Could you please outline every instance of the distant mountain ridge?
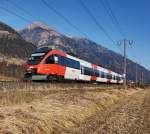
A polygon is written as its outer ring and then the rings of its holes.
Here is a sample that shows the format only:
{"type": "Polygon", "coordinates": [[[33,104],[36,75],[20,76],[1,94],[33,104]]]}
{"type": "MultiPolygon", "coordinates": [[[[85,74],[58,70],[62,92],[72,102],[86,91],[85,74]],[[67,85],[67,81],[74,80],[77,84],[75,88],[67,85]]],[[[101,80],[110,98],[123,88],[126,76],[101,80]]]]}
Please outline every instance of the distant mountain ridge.
{"type": "Polygon", "coordinates": [[[36,46],[33,45],[33,44],[26,41],[22,38],[18,32],[14,30],[14,29],[2,22],[0,22],[0,53],[4,55],[10,56],[18,58],[25,58],[29,56],[32,52],[35,48],[36,50],[36,46]]]}
{"type": "Polygon", "coordinates": [[[18,32],[6,24],[2,22],[0,22],[0,76],[2,81],[3,76],[5,76],[4,79],[8,77],[14,78],[15,76],[15,79],[22,79],[24,74],[24,69],[22,65],[24,64],[25,60],[32,52],[32,51],[36,49],[36,45],[35,47],[33,44],[26,41],[22,38],[18,32]]]}
{"type": "MultiPolygon", "coordinates": [[[[38,47],[43,45],[47,43],[49,43],[49,41],[53,39],[54,42],[55,38],[57,38],[57,41],[55,42],[57,45],[58,38],[61,37],[61,34],[60,34],[53,29],[48,27],[48,26],[39,22],[36,22],[32,24],[27,26],[27,28],[23,29],[18,31],[25,40],[34,44],[38,47]],[[27,36],[26,37],[26,32],[29,35],[27,36]],[[35,30],[36,28],[36,32],[35,30]]],[[[60,42],[59,43],[60,45],[60,42]]]]}

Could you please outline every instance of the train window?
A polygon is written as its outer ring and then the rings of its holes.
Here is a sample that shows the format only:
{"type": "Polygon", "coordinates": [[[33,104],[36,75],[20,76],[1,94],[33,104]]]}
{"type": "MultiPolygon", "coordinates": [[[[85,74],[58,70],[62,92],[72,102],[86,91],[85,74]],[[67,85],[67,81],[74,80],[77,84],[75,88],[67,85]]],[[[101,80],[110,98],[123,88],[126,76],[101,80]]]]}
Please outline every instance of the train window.
{"type": "Polygon", "coordinates": [[[117,76],[117,81],[120,81],[121,80],[119,76],[117,76]]]}
{"type": "Polygon", "coordinates": [[[41,54],[35,53],[36,54],[32,54],[30,58],[28,59],[27,64],[31,65],[35,65],[39,64],[42,59],[43,59],[44,55],[45,54],[41,54]]]}
{"type": "Polygon", "coordinates": [[[80,62],[78,61],[76,61],[75,64],[74,64],[76,69],[80,69],[80,62]]]}
{"type": "Polygon", "coordinates": [[[99,77],[101,77],[101,71],[99,71],[99,77]]]}
{"type": "Polygon", "coordinates": [[[70,67],[71,68],[80,69],[80,62],[78,61],[76,61],[72,59],[66,57],[60,56],[58,56],[58,64],[59,64],[63,66],[70,67]]]}
{"type": "Polygon", "coordinates": [[[121,76],[120,77],[120,81],[123,80],[125,79],[121,76]]]}
{"type": "Polygon", "coordinates": [[[80,65],[79,61],[75,61],[75,60],[69,58],[65,58],[65,62],[67,67],[75,68],[76,69],[80,69],[80,65]]]}
{"type": "Polygon", "coordinates": [[[115,80],[117,80],[117,76],[115,76],[115,80]]]}
{"type": "Polygon", "coordinates": [[[85,75],[89,75],[89,71],[87,67],[84,67],[84,73],[85,75]]]}
{"type": "Polygon", "coordinates": [[[101,78],[105,78],[105,73],[103,72],[101,72],[101,78]]]}
{"type": "Polygon", "coordinates": [[[84,75],[90,75],[90,72],[88,68],[86,67],[84,67],[84,75]]]}
{"type": "Polygon", "coordinates": [[[112,75],[111,74],[107,74],[107,79],[112,79],[112,75]]]}
{"type": "Polygon", "coordinates": [[[80,67],[81,71],[81,74],[84,74],[84,67],[82,66],[80,67]]]}
{"type": "Polygon", "coordinates": [[[94,73],[93,69],[86,67],[84,67],[84,75],[86,75],[93,76],[94,74],[94,73]]]}
{"type": "Polygon", "coordinates": [[[102,75],[102,72],[100,70],[99,72],[99,77],[103,76],[102,75]]]}
{"type": "Polygon", "coordinates": [[[54,64],[55,63],[54,56],[50,56],[46,59],[45,63],[48,64],[54,64]]]}
{"type": "Polygon", "coordinates": [[[68,58],[65,59],[66,65],[67,67],[71,67],[74,68],[74,64],[73,60],[72,60],[68,58]]]}
{"type": "Polygon", "coordinates": [[[95,71],[91,68],[89,68],[90,72],[91,77],[92,76],[95,76],[95,71]]]}
{"type": "Polygon", "coordinates": [[[59,56],[58,59],[58,64],[63,65],[61,66],[66,66],[65,57],[61,56],[59,56]]]}
{"type": "Polygon", "coordinates": [[[113,80],[116,80],[116,76],[114,74],[112,77],[113,80]]]}
{"type": "Polygon", "coordinates": [[[101,76],[100,75],[98,70],[94,70],[96,78],[97,77],[101,76]]]}

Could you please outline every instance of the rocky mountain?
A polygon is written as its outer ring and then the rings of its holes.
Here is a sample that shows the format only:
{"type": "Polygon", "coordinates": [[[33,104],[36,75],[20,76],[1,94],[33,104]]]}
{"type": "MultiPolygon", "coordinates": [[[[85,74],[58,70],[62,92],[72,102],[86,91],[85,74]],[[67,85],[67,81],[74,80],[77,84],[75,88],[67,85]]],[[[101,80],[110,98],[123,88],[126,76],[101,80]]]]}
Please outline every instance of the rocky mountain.
{"type": "MultiPolygon", "coordinates": [[[[123,72],[123,57],[119,54],[112,51],[104,47],[103,46],[92,41],[84,38],[74,37],[69,37],[62,34],[53,29],[46,25],[38,22],[39,23],[34,23],[21,30],[18,31],[23,38],[27,41],[32,43],[38,47],[42,47],[45,46],[60,49],[69,53],[71,53],[79,57],[80,58],[96,64],[110,69],[114,71],[118,72],[122,74],[123,72]]],[[[135,72],[136,64],[132,61],[128,59],[128,75],[127,73],[128,79],[135,80],[135,72]]],[[[144,79],[150,82],[150,71],[139,65],[138,66],[139,76],[143,73],[144,79]]],[[[141,77],[139,77],[139,79],[140,80],[141,77]]]]}
{"type": "Polygon", "coordinates": [[[2,22],[0,22],[0,54],[3,55],[12,57],[21,58],[25,58],[30,55],[32,51],[37,47],[33,45],[33,44],[26,41],[18,34],[19,33],[14,30],[14,29],[2,22]]]}

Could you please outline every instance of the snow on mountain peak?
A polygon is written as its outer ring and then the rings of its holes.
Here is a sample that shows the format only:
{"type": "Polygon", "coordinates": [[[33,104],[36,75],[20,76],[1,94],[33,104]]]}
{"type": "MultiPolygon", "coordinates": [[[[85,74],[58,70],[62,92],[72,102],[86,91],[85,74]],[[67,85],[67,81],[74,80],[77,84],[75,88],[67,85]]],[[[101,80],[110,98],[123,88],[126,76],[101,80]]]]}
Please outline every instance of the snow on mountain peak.
{"type": "Polygon", "coordinates": [[[31,24],[26,27],[31,30],[39,27],[46,30],[54,30],[47,25],[41,22],[35,22],[31,24]]]}

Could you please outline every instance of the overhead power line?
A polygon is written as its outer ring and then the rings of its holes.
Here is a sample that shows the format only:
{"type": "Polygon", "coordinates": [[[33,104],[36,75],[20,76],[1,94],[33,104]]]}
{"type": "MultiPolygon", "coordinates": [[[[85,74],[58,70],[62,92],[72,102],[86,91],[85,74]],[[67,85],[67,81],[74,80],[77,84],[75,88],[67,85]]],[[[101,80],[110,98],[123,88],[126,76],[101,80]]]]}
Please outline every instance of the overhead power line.
{"type": "Polygon", "coordinates": [[[19,15],[12,11],[6,8],[0,6],[0,9],[4,10],[6,12],[19,18],[28,23],[33,23],[31,21],[20,15],[19,15]]]}
{"type": "Polygon", "coordinates": [[[26,10],[17,4],[13,1],[12,0],[8,0],[6,1],[15,7],[23,12],[29,16],[34,19],[39,19],[37,17],[33,15],[27,10],[26,10]]]}
{"type": "Polygon", "coordinates": [[[125,37],[124,31],[123,31],[119,22],[111,7],[111,6],[108,0],[98,0],[102,6],[103,6],[110,18],[113,24],[117,29],[123,38],[125,37]]]}
{"type": "Polygon", "coordinates": [[[46,0],[41,0],[44,5],[50,10],[54,12],[56,14],[61,18],[68,24],[81,34],[85,36],[86,37],[88,36],[83,32],[73,23],[60,12],[55,8],[48,3],[47,2],[46,0]]]}
{"type": "MultiPolygon", "coordinates": [[[[61,16],[61,19],[63,16],[63,20],[64,18],[66,22],[70,24],[68,25],[70,25],[80,33],[86,37],[88,36],[77,27],[72,23],[64,16],[60,13],[53,7],[48,4],[45,0],[41,0],[45,5],[46,6],[50,9],[54,11],[56,14],[57,12],[57,15],[61,16]]],[[[8,0],[9,2],[10,3],[15,7],[20,10],[24,12],[26,14],[34,19],[37,19],[37,17],[33,16],[30,12],[24,9],[20,6],[14,2],[10,0],[8,0]]],[[[18,17],[19,16],[21,15],[17,15],[15,12],[14,15],[15,13],[18,17]]]]}
{"type": "Polygon", "coordinates": [[[84,3],[82,0],[80,0],[81,5],[84,9],[94,22],[100,30],[101,31],[102,31],[109,40],[114,44],[116,44],[112,37],[110,36],[104,28],[98,21],[94,15],[93,15],[89,9],[84,3]]]}
{"type": "MultiPolygon", "coordinates": [[[[23,8],[13,1],[11,0],[7,0],[7,2],[11,3],[14,7],[25,13],[25,14],[29,16],[34,20],[35,19],[39,20],[37,17],[33,15],[27,10],[23,9],[23,8]]],[[[38,24],[35,23],[33,24],[38,26],[38,24]]],[[[29,31],[30,29],[30,24],[29,26],[29,31]]],[[[33,23],[31,20],[30,23],[33,23]]],[[[43,21],[40,20],[42,23],[43,21]]],[[[49,30],[44,29],[47,31],[49,30]]]]}

